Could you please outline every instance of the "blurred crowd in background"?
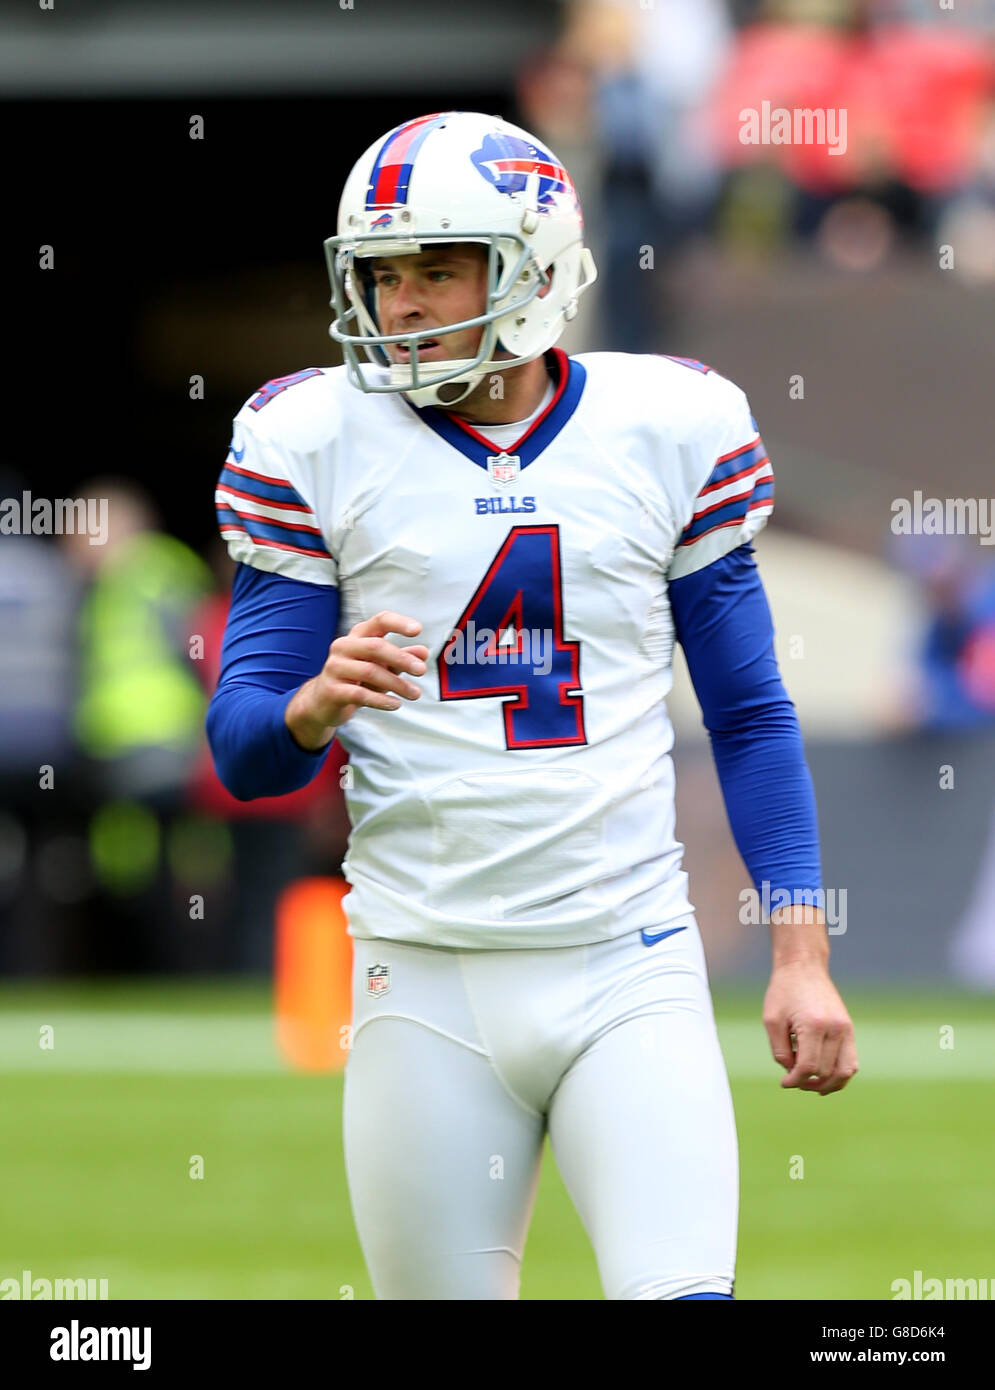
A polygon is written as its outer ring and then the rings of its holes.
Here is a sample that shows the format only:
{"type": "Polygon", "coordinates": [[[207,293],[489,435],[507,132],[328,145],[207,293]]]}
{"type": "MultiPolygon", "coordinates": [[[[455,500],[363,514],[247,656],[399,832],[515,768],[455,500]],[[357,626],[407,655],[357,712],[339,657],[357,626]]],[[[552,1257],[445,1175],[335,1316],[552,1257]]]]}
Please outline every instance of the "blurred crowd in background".
{"type": "Polygon", "coordinates": [[[666,304],[649,295],[632,243],[650,245],[663,265],[703,235],[769,257],[789,242],[811,243],[831,264],[869,272],[909,243],[923,247],[956,241],[956,274],[995,284],[995,9],[988,0],[961,0],[946,9],[936,0],[623,0],[573,0],[560,43],[527,64],[520,77],[519,102],[526,127],[544,134],[593,201],[593,242],[601,272],[602,312],[597,341],[608,351],[655,351],[667,327],[666,304]],[[841,141],[816,143],[750,143],[742,112],[770,109],[846,112],[841,141]]]}
{"type": "MultiPolygon", "coordinates": [[[[898,259],[924,280],[935,273],[938,246],[955,247],[952,274],[995,303],[995,21],[988,0],[958,0],[952,9],[930,0],[577,0],[562,6],[559,38],[548,49],[523,54],[514,97],[517,120],[550,144],[584,192],[589,237],[600,271],[596,294],[562,344],[570,350],[688,351],[689,294],[702,255],[738,265],[796,254],[871,284],[898,259]],[[818,145],[743,143],[741,112],[771,107],[837,109],[847,112],[845,152],[818,145]]],[[[152,495],[126,476],[81,481],[73,496],[108,499],[109,534],[101,546],[82,536],[2,535],[0,552],[0,973],[141,971],[265,973],[271,966],[274,909],[282,888],[302,875],[339,873],[348,835],[338,751],[312,785],[291,797],[241,804],[224,792],[212,770],[202,727],[217,673],[232,569],[221,545],[167,533],[152,495]]],[[[880,560],[912,598],[916,617],[870,738],[995,729],[995,557],[976,537],[924,536],[881,541],[880,560]]],[[[970,942],[953,964],[962,977],[995,983],[995,825],[970,908],[970,942]]],[[[5,473],[0,496],[19,498],[28,480],[5,473]]],[[[995,493],[990,451],[981,474],[995,493]]],[[[933,383],[938,411],[943,409],[943,383],[933,383]]]]}

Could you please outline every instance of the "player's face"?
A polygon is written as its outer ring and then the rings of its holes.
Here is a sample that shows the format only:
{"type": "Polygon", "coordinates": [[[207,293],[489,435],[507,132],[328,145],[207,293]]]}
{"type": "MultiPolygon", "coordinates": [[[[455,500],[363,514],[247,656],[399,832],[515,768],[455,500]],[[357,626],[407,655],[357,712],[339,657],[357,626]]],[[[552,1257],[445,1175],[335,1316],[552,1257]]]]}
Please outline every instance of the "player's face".
{"type": "MultiPolygon", "coordinates": [[[[428,249],[414,255],[373,259],[372,270],[376,291],[377,316],[382,334],[393,334],[409,330],[421,330],[474,317],[484,312],[487,287],[487,248],[481,245],[453,244],[428,249]]],[[[417,351],[419,361],[474,358],[484,329],[479,326],[424,341],[417,351]]],[[[397,343],[384,348],[392,362],[402,363],[411,361],[408,345],[397,343]]]]}

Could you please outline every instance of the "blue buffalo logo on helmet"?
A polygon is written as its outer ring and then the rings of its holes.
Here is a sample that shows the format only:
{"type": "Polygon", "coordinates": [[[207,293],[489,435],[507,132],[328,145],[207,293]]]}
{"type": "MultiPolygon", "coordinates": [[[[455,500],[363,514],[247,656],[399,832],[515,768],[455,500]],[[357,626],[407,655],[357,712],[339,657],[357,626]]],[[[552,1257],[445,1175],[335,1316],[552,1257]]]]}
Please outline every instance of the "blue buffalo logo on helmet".
{"type": "Polygon", "coordinates": [[[393,220],[393,216],[389,213],[383,213],[370,223],[370,230],[388,226],[392,224],[393,220]]]}
{"type": "Polygon", "coordinates": [[[501,193],[512,194],[524,191],[530,174],[539,174],[537,205],[540,213],[555,210],[561,195],[566,195],[573,206],[577,207],[577,195],[569,175],[564,167],[556,162],[550,154],[537,145],[515,136],[500,134],[488,134],[484,138],[480,148],[471,154],[471,160],[482,176],[501,193]]]}

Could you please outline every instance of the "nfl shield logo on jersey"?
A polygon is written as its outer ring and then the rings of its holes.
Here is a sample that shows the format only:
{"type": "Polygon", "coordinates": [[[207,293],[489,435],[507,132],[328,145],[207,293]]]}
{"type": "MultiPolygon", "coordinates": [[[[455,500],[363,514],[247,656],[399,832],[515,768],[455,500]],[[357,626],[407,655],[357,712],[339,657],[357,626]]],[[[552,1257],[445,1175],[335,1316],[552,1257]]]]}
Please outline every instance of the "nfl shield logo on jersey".
{"type": "Polygon", "coordinates": [[[374,965],[367,968],[367,993],[374,997],[386,994],[390,989],[390,965],[374,965]]]}
{"type": "Polygon", "coordinates": [[[518,456],[512,456],[502,452],[495,456],[488,456],[487,461],[488,472],[493,482],[504,485],[514,482],[518,477],[520,470],[520,460],[518,456]]]}

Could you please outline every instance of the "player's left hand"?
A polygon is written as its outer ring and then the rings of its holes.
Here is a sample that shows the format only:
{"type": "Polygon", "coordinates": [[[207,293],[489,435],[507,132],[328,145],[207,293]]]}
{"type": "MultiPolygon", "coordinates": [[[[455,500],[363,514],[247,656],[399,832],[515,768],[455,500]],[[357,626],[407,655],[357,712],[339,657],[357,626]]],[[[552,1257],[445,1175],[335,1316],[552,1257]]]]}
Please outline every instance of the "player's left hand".
{"type": "Polygon", "coordinates": [[[822,960],[799,960],[774,965],[764,1002],[763,1019],[774,1058],[789,1072],[781,1081],[782,1088],[796,1088],[825,1095],[842,1089],[859,1069],[853,1025],[843,1001],[829,975],[827,965],[822,960]]]}

